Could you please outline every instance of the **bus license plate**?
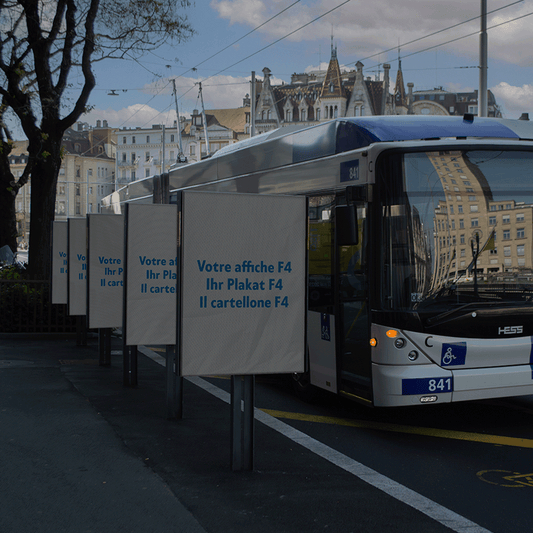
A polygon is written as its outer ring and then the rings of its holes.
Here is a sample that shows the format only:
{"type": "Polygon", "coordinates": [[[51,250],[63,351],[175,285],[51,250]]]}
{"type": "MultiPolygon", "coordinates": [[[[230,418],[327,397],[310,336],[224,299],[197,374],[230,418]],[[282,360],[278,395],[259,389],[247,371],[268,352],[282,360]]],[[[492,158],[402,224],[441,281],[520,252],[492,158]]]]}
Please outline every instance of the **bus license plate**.
{"type": "Polygon", "coordinates": [[[430,378],[408,379],[402,379],[402,395],[415,395],[433,393],[438,393],[453,392],[453,377],[446,378],[430,378]]]}

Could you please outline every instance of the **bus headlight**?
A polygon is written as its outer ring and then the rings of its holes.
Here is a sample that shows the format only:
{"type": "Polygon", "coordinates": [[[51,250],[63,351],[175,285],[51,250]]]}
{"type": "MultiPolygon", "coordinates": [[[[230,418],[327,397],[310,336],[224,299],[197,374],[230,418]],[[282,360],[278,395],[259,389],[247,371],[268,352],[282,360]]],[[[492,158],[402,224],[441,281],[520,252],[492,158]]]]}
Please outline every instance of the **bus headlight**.
{"type": "Polygon", "coordinates": [[[396,348],[400,349],[404,347],[406,343],[406,340],[402,338],[397,338],[396,340],[395,338],[394,344],[396,348]]]}

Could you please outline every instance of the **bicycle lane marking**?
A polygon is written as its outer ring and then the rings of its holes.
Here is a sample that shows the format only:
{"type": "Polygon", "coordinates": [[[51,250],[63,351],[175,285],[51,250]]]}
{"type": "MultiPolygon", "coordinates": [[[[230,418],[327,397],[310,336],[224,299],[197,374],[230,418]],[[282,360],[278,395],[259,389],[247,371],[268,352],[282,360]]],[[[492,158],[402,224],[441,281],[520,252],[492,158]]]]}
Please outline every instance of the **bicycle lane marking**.
{"type": "MultiPolygon", "coordinates": [[[[491,533],[490,531],[447,508],[400,484],[370,468],[335,450],[263,411],[255,407],[255,419],[312,452],[401,502],[406,504],[454,531],[458,533],[491,533]]],[[[230,394],[199,377],[186,377],[188,381],[225,402],[230,404],[230,394]]],[[[164,366],[166,362],[164,358],[143,346],[139,346],[139,351],[156,362],[164,366]]]]}

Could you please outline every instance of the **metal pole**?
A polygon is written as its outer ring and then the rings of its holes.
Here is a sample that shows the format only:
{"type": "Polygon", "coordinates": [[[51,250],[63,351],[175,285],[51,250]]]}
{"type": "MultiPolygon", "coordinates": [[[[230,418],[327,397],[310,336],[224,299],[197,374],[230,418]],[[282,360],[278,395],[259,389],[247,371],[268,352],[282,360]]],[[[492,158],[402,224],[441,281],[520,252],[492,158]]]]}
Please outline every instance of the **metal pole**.
{"type": "Polygon", "coordinates": [[[255,110],[256,92],[255,71],[252,71],[251,76],[251,95],[250,106],[251,124],[250,137],[255,136],[255,110]]]}
{"type": "Polygon", "coordinates": [[[231,467],[233,471],[238,471],[242,470],[242,445],[241,438],[242,416],[241,404],[242,398],[242,383],[241,376],[232,375],[231,378],[231,467]]]}
{"type": "Polygon", "coordinates": [[[162,154],[161,169],[161,173],[162,175],[165,171],[164,167],[165,157],[165,126],[163,123],[162,128],[162,132],[163,130],[162,137],[162,154]]]}
{"type": "Polygon", "coordinates": [[[178,106],[177,94],[175,82],[175,79],[172,80],[174,93],[177,119],[177,129],[179,145],[179,156],[183,155],[182,138],[181,133],[180,118],[178,106]]]}
{"type": "Polygon", "coordinates": [[[481,21],[480,44],[480,67],[478,105],[478,117],[487,117],[487,89],[488,52],[487,25],[487,0],[481,0],[481,21]]]}
{"type": "MultiPolygon", "coordinates": [[[[206,156],[210,156],[210,151],[208,134],[206,117],[205,112],[203,99],[202,88],[201,82],[199,82],[199,92],[201,101],[202,111],[202,118],[204,126],[204,130],[206,145],[206,156]]],[[[201,144],[200,146],[200,161],[201,159],[201,144]]]]}
{"type": "Polygon", "coordinates": [[[254,459],[254,432],[255,388],[255,375],[248,375],[244,377],[244,411],[243,434],[243,452],[244,456],[243,463],[243,469],[249,471],[253,471],[254,459]]]}

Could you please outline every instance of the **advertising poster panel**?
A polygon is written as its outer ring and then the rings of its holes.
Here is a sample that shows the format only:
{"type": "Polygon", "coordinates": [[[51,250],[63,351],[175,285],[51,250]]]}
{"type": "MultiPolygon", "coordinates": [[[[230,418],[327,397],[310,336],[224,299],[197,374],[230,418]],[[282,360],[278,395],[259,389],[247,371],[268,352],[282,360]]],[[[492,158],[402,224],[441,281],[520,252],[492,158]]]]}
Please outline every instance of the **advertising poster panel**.
{"type": "Polygon", "coordinates": [[[87,307],[89,328],[105,328],[122,327],[123,301],[123,283],[124,263],[123,259],[124,245],[124,215],[90,214],[88,218],[88,280],[87,307]]]}
{"type": "Polygon", "coordinates": [[[306,253],[306,197],[275,196],[184,191],[182,195],[181,315],[180,334],[181,372],[182,376],[198,376],[214,374],[233,375],[303,372],[305,349],[306,253]]]}
{"type": "Polygon", "coordinates": [[[126,345],[132,346],[150,343],[172,345],[176,344],[177,288],[177,225],[178,221],[176,205],[141,205],[127,204],[126,209],[125,322],[124,332],[126,345]]]}
{"type": "Polygon", "coordinates": [[[68,309],[69,315],[82,316],[86,315],[87,267],[87,223],[85,218],[72,218],[68,220],[68,309]]]}
{"type": "Polygon", "coordinates": [[[67,275],[68,271],[68,225],[66,221],[52,221],[52,242],[51,291],[51,300],[52,304],[68,304],[68,288],[67,290],[68,279],[67,275]]]}

